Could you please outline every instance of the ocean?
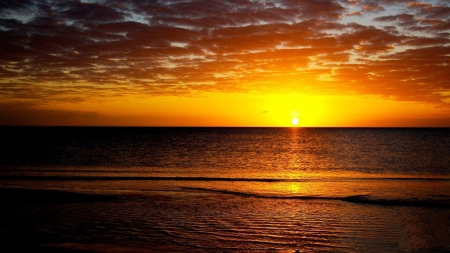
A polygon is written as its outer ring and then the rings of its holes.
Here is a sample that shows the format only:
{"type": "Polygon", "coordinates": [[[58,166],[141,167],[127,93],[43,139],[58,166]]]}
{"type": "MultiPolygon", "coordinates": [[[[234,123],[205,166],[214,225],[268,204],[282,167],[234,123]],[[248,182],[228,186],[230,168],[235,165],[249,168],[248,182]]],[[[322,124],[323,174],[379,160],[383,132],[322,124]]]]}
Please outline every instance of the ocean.
{"type": "Polygon", "coordinates": [[[2,153],[0,161],[0,237],[5,248],[16,250],[44,249],[51,252],[368,252],[450,252],[450,128],[235,128],[135,127],[1,127],[2,153]]]}

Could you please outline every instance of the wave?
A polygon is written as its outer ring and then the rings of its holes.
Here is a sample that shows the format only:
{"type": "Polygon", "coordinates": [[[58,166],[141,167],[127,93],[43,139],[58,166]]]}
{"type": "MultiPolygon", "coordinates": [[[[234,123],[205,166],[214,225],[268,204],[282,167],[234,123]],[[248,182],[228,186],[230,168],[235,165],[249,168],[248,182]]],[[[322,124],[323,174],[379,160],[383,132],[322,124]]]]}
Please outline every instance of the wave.
{"type": "MultiPolygon", "coordinates": [[[[359,204],[366,204],[384,206],[428,207],[431,208],[450,208],[450,198],[443,195],[444,199],[432,199],[426,198],[422,199],[416,198],[406,198],[396,199],[382,198],[369,195],[335,196],[305,195],[283,195],[267,194],[216,189],[196,187],[187,187],[179,186],[183,190],[208,192],[213,193],[235,195],[235,196],[256,198],[273,199],[298,200],[326,200],[341,201],[359,204]]],[[[2,196],[2,202],[11,203],[60,203],[83,202],[110,201],[122,199],[126,200],[125,194],[120,196],[113,194],[102,194],[84,193],[61,190],[37,189],[11,188],[0,188],[0,196],[2,196]]],[[[146,194],[141,196],[146,196],[146,194]]]]}
{"type": "Polygon", "coordinates": [[[448,201],[445,202],[437,200],[429,199],[419,199],[415,198],[407,199],[386,199],[374,198],[368,195],[357,195],[353,196],[349,196],[340,199],[347,202],[363,204],[372,204],[386,206],[399,206],[422,207],[427,207],[446,208],[450,208],[450,202],[448,201]]]}
{"type": "Polygon", "coordinates": [[[115,180],[137,180],[160,181],[212,181],[249,182],[303,182],[309,180],[299,179],[278,179],[256,178],[233,178],[211,177],[165,177],[143,176],[0,176],[0,180],[51,180],[49,181],[57,180],[66,180],[70,181],[75,180],[80,180],[93,181],[97,180],[101,181],[108,180],[114,181],[115,180]]]}
{"type": "Polygon", "coordinates": [[[276,199],[282,199],[305,200],[335,200],[349,202],[359,204],[368,204],[386,206],[396,206],[419,207],[446,208],[450,208],[450,199],[446,201],[431,199],[419,199],[415,198],[407,199],[388,199],[378,198],[368,195],[358,195],[339,197],[324,196],[310,195],[297,196],[293,195],[289,196],[281,195],[261,194],[235,191],[204,188],[192,187],[181,187],[181,188],[189,190],[201,191],[235,195],[245,197],[263,198],[276,199]]]}
{"type": "Polygon", "coordinates": [[[450,181],[450,178],[446,177],[441,178],[435,177],[357,177],[352,178],[338,177],[333,177],[317,178],[313,177],[303,178],[254,178],[220,177],[200,177],[166,176],[61,176],[57,175],[51,176],[32,176],[26,175],[12,176],[6,175],[8,176],[0,176],[0,180],[66,180],[70,181],[77,180],[93,181],[97,180],[102,181],[113,180],[137,180],[160,181],[218,181],[241,182],[304,182],[319,181],[324,182],[331,181],[329,182],[342,181],[380,181],[387,180],[410,181],[450,181]]]}

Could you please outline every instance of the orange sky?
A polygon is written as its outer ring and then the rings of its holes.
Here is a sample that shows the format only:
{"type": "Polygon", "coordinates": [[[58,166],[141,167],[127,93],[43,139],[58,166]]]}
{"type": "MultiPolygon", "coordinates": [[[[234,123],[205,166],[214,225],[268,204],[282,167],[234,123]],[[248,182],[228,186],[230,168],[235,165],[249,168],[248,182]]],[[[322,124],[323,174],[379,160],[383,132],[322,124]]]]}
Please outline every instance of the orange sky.
{"type": "Polygon", "coordinates": [[[241,0],[91,1],[7,0],[0,3],[0,125],[193,126],[291,126],[291,118],[298,117],[300,126],[352,127],[365,126],[450,126],[450,2],[442,0],[419,1],[401,0],[241,0]]]}

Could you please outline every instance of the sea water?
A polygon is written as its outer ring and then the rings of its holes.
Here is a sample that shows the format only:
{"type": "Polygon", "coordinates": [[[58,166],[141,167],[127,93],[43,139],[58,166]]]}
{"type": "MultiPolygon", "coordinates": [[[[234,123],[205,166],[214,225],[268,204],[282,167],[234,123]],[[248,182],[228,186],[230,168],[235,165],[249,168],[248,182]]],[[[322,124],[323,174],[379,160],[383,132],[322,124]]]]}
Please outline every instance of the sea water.
{"type": "Polygon", "coordinates": [[[436,252],[450,252],[450,129],[388,128],[126,128],[104,127],[6,127],[1,129],[4,149],[0,163],[0,192],[5,200],[1,208],[0,236],[12,244],[22,242],[27,237],[30,245],[108,252],[140,251],[145,252],[436,252]],[[108,196],[112,198],[91,198],[87,196],[108,196]]]}

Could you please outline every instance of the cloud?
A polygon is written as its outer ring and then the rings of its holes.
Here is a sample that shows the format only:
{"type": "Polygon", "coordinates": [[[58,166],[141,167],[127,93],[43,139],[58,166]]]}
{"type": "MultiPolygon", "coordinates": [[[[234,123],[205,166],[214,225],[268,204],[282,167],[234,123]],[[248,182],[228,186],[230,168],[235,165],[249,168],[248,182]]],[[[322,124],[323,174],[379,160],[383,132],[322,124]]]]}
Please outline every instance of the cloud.
{"type": "Polygon", "coordinates": [[[417,24],[417,20],[415,20],[414,15],[410,14],[402,13],[404,14],[393,15],[377,17],[378,18],[374,18],[374,21],[385,22],[398,22],[399,25],[405,26],[409,26],[417,24]]]}
{"type": "Polygon", "coordinates": [[[364,11],[369,12],[377,12],[384,11],[385,9],[384,7],[378,4],[374,3],[368,3],[364,5],[363,4],[362,8],[364,11]]]}
{"type": "Polygon", "coordinates": [[[88,111],[42,108],[39,103],[21,102],[5,103],[1,102],[0,105],[0,126],[88,126],[150,126],[174,126],[182,124],[192,126],[198,126],[198,122],[206,119],[195,116],[172,115],[164,116],[157,115],[151,116],[115,115],[114,116],[102,114],[95,111],[88,111]]]}
{"type": "Polygon", "coordinates": [[[415,9],[419,15],[423,15],[427,17],[438,18],[447,18],[450,14],[450,7],[446,5],[433,5],[428,3],[424,3],[412,2],[408,4],[408,8],[415,9]]]}
{"type": "Polygon", "coordinates": [[[96,3],[92,3],[73,1],[60,1],[56,6],[59,10],[59,14],[67,20],[70,21],[79,22],[82,24],[88,22],[92,22],[97,23],[121,21],[125,19],[128,14],[115,9],[104,4],[96,3]]]}
{"type": "Polygon", "coordinates": [[[92,1],[88,3],[77,1],[3,1],[0,5],[0,95],[4,101],[27,101],[35,103],[50,101],[62,101],[77,102],[94,98],[99,100],[129,95],[166,96],[193,96],[201,92],[300,92],[371,95],[406,101],[430,102],[442,106],[448,106],[449,81],[446,75],[450,62],[449,41],[449,4],[444,2],[438,5],[413,1],[286,0],[262,1],[212,0],[182,1],[92,1]],[[372,24],[366,25],[368,14],[374,20],[372,24]]]}
{"type": "Polygon", "coordinates": [[[7,126],[37,125],[88,125],[102,122],[101,117],[95,112],[88,112],[72,111],[53,109],[37,109],[34,104],[28,103],[2,103],[0,106],[0,118],[2,118],[0,125],[7,126]]]}
{"type": "Polygon", "coordinates": [[[374,21],[383,22],[389,22],[394,23],[405,28],[405,30],[425,32],[437,32],[446,31],[450,29],[450,24],[447,18],[450,13],[450,7],[446,6],[438,5],[432,5],[429,3],[420,3],[411,1],[407,6],[407,8],[403,11],[407,12],[411,10],[414,12],[412,13],[403,13],[395,15],[381,16],[374,19],[374,21]]]}
{"type": "Polygon", "coordinates": [[[348,13],[347,16],[362,16],[363,15],[361,11],[353,11],[355,12],[348,13]]]}
{"type": "Polygon", "coordinates": [[[308,18],[335,19],[339,18],[345,12],[345,8],[336,0],[305,0],[301,1],[295,0],[285,0],[281,2],[286,5],[290,8],[298,8],[300,13],[303,18],[308,18]]]}

